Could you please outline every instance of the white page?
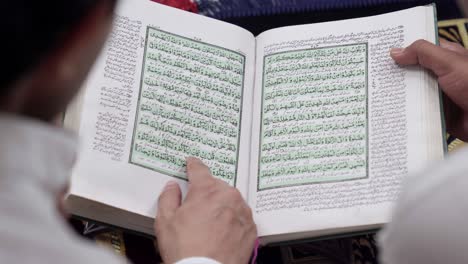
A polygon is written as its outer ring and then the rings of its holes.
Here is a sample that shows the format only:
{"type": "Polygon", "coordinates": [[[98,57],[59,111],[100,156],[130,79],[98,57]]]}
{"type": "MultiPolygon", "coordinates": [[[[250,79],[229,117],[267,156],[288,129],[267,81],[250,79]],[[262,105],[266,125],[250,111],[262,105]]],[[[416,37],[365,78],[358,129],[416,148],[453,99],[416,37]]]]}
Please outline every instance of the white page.
{"type": "Polygon", "coordinates": [[[252,132],[251,174],[257,184],[250,184],[249,203],[252,207],[260,236],[319,230],[330,230],[379,224],[387,223],[391,206],[397,195],[401,181],[407,174],[417,171],[429,161],[443,156],[440,109],[437,85],[427,72],[415,67],[408,70],[398,67],[389,56],[390,47],[405,47],[418,39],[436,40],[432,5],[379,16],[342,21],[280,28],[265,32],[257,37],[257,56],[254,112],[252,132]],[[333,62],[335,66],[316,66],[303,68],[294,56],[308,59],[308,63],[333,62]],[[285,74],[284,68],[299,72],[297,76],[320,78],[299,83],[295,73],[285,74]],[[286,90],[305,91],[305,95],[287,95],[286,90]],[[288,103],[302,101],[303,106],[289,108],[288,103]],[[292,122],[281,120],[286,116],[295,116],[292,122]],[[334,105],[329,103],[335,98],[345,98],[334,105]],[[298,128],[304,129],[292,134],[283,133],[298,128]],[[281,78],[271,73],[276,71],[284,73],[281,78]],[[334,145],[326,140],[337,140],[341,136],[341,140],[334,145]],[[302,157],[291,157],[290,153],[301,153],[302,157]],[[338,126],[325,129],[325,124],[333,124],[338,126]],[[279,109],[265,110],[275,106],[285,107],[279,109]],[[338,64],[345,60],[347,69],[338,64]],[[268,64],[264,76],[263,62],[268,64]],[[260,155],[265,162],[259,162],[260,155]],[[317,69],[324,71],[317,74],[317,69]]]}
{"type": "MultiPolygon", "coordinates": [[[[238,113],[236,119],[222,111],[217,111],[219,101],[205,101],[191,112],[178,112],[178,118],[185,118],[189,115],[204,115],[199,111],[202,107],[216,120],[196,129],[221,129],[220,123],[232,119],[232,129],[226,131],[234,131],[236,140],[239,141],[237,165],[220,169],[229,176],[231,171],[237,170],[236,186],[245,197],[247,190],[248,159],[249,149],[255,44],[254,36],[244,29],[219,21],[161,5],[148,1],[121,1],[116,13],[114,32],[110,37],[87,82],[80,127],[81,148],[79,158],[72,177],[71,193],[80,196],[145,216],[154,217],[157,198],[166,182],[173,179],[179,182],[185,193],[188,181],[177,177],[185,176],[181,165],[176,171],[168,161],[165,173],[161,173],[154,158],[158,153],[136,150],[137,143],[145,147],[152,145],[144,134],[150,127],[147,117],[152,112],[161,122],[163,114],[174,113],[173,108],[196,97],[201,98],[206,91],[202,89],[195,91],[182,89],[180,83],[203,80],[203,78],[186,78],[190,75],[178,75],[179,67],[185,67],[186,73],[195,71],[199,74],[208,74],[220,76],[214,83],[218,84],[216,92],[210,91],[211,99],[218,98],[231,93],[235,99],[230,107],[238,113]],[[175,53],[183,50],[195,48],[199,51],[212,52],[206,56],[199,56],[191,58],[174,59],[175,53]],[[208,64],[200,65],[208,57],[220,63],[215,70],[208,64]],[[229,60],[239,62],[231,69],[226,69],[229,60]],[[143,60],[145,48],[154,54],[143,60]],[[170,67],[157,67],[160,63],[172,63],[170,67]],[[140,126],[142,133],[133,133],[136,125],[140,126]],[[165,80],[164,86],[160,83],[149,89],[156,81],[165,80]],[[234,124],[241,120],[240,132],[234,124]],[[180,78],[176,82],[166,81],[172,78],[180,78]],[[242,74],[242,62],[244,67],[244,78],[239,78],[242,74]],[[244,87],[238,91],[230,87],[244,87]],[[224,60],[216,60],[219,54],[224,60]],[[154,103],[149,98],[160,100],[154,103]],[[164,103],[166,108],[157,108],[164,103]],[[141,126],[141,122],[146,122],[147,126],[141,126]],[[171,45],[159,45],[167,42],[171,45]],[[221,85],[222,81],[230,83],[221,85]],[[166,78],[163,74],[172,76],[166,78]]],[[[159,127],[159,134],[150,140],[179,138],[162,129],[162,125],[175,123],[169,117],[163,122],[150,123],[159,127]]],[[[201,135],[191,131],[189,125],[183,127],[175,132],[189,132],[180,136],[177,146],[182,146],[188,137],[201,135]]],[[[166,154],[176,153],[171,149],[165,148],[166,154]]],[[[211,166],[214,175],[217,167],[211,166]]],[[[234,185],[234,180],[225,180],[234,185]]],[[[192,119],[179,119],[188,122],[192,119]]],[[[211,164],[205,157],[204,161],[211,164]]],[[[205,153],[212,153],[211,149],[205,153]]],[[[187,144],[191,148],[197,148],[187,144]]]]}

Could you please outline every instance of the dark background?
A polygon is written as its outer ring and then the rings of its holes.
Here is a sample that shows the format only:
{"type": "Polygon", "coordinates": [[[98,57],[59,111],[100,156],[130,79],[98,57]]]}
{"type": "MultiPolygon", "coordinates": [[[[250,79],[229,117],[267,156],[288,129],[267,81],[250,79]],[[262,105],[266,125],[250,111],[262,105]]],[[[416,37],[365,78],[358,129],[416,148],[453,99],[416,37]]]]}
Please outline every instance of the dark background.
{"type": "Polygon", "coordinates": [[[438,0],[434,1],[424,0],[383,0],[365,1],[359,0],[353,1],[345,0],[337,1],[329,0],[331,4],[314,6],[314,3],[307,6],[298,6],[291,9],[291,2],[307,2],[311,3],[316,2],[323,2],[318,0],[298,1],[291,0],[277,1],[281,3],[271,4],[275,1],[258,1],[263,3],[259,6],[255,7],[251,4],[241,4],[238,2],[250,2],[254,0],[232,1],[224,0],[222,6],[216,8],[217,12],[210,10],[210,6],[206,6],[210,1],[200,0],[200,13],[238,25],[250,31],[255,35],[267,30],[283,26],[296,25],[338,20],[375,15],[421,5],[435,3],[437,7],[438,19],[443,20],[463,17],[461,13],[458,9],[455,0],[438,0]]]}

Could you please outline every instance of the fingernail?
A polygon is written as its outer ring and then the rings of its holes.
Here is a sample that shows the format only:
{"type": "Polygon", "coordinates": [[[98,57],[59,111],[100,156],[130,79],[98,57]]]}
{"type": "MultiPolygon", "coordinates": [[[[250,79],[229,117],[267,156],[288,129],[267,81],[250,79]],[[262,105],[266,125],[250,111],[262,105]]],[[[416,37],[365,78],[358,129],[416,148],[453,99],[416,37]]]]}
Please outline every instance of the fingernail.
{"type": "Polygon", "coordinates": [[[392,48],[390,51],[391,55],[397,55],[397,56],[403,53],[405,49],[403,48],[392,48]]]}
{"type": "Polygon", "coordinates": [[[165,186],[163,191],[165,191],[173,188],[177,185],[179,184],[175,181],[171,180],[168,182],[167,182],[165,186]]]}

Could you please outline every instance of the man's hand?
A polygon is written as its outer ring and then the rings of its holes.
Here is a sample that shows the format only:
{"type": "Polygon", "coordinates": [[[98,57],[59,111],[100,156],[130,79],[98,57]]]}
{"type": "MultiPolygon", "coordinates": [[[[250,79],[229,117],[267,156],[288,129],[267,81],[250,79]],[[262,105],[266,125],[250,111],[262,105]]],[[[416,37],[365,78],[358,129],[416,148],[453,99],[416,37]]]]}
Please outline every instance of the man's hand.
{"type": "Polygon", "coordinates": [[[392,49],[391,56],[399,65],[414,65],[418,64],[432,71],[438,78],[440,86],[444,93],[444,108],[446,121],[447,131],[451,134],[465,141],[468,141],[468,51],[458,44],[442,40],[440,47],[423,40],[419,40],[404,49],[392,49]]]}
{"type": "Polygon", "coordinates": [[[187,257],[208,257],[225,264],[240,264],[247,263],[252,252],[257,234],[251,211],[241,196],[238,190],[220,180],[213,178],[208,167],[196,158],[187,158],[187,175],[190,183],[187,195],[182,203],[181,198],[181,192],[177,183],[173,182],[168,183],[159,198],[158,211],[155,224],[155,230],[161,255],[165,263],[171,264],[187,257]]]}

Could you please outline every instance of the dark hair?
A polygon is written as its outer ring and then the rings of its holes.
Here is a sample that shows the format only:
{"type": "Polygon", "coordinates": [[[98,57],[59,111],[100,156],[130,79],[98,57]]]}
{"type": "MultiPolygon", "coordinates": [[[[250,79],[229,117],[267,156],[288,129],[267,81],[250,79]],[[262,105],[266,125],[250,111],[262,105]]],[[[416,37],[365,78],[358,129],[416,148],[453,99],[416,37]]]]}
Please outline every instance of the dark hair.
{"type": "Polygon", "coordinates": [[[0,45],[2,71],[0,74],[0,96],[4,95],[8,92],[8,88],[23,74],[35,67],[55,48],[60,46],[65,34],[68,32],[95,7],[98,2],[104,0],[49,0],[45,1],[29,0],[13,0],[2,4],[2,13],[0,17],[1,25],[0,34],[2,38],[0,45]]]}

